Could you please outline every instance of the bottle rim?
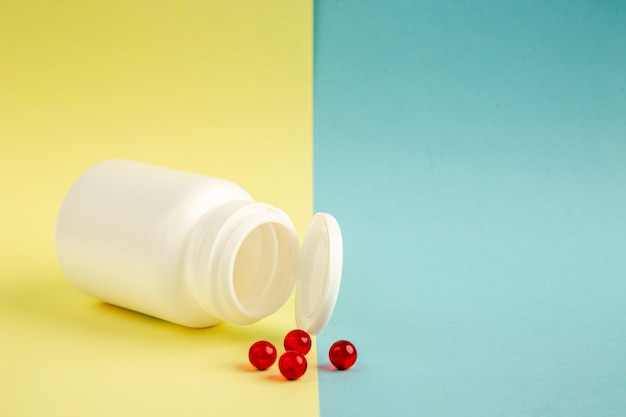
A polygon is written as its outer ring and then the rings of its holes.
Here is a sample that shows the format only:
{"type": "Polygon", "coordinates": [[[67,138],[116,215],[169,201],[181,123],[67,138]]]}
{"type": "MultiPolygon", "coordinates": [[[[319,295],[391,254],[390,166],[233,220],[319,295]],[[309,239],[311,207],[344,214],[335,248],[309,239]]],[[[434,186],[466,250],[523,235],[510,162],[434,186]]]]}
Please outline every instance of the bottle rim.
{"type": "Polygon", "coordinates": [[[189,281],[192,292],[200,307],[208,313],[222,320],[235,324],[250,324],[274,313],[285,303],[294,289],[296,280],[292,269],[299,255],[299,245],[294,227],[288,216],[281,210],[267,204],[250,201],[234,201],[216,208],[203,216],[194,228],[191,238],[190,277],[189,281]],[[250,263],[259,258],[265,266],[250,270],[250,263]],[[244,276],[239,272],[241,264],[246,264],[244,270],[254,277],[244,276]],[[252,246],[253,257],[247,255],[250,249],[242,250],[243,245],[252,246]],[[257,242],[245,243],[253,235],[257,242]],[[244,280],[251,285],[239,285],[240,280],[244,280]]]}

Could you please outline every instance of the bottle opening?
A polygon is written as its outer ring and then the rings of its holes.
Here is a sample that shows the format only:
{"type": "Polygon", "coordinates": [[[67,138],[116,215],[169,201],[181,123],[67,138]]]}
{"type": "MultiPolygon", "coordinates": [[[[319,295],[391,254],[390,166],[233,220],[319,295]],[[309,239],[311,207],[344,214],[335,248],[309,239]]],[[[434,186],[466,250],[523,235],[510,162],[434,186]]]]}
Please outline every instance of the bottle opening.
{"type": "Polygon", "coordinates": [[[285,303],[295,286],[294,265],[299,253],[299,246],[293,225],[287,216],[280,210],[268,205],[249,201],[238,201],[225,204],[207,215],[199,224],[192,240],[197,250],[192,252],[194,293],[200,306],[210,314],[222,320],[236,324],[250,324],[274,313],[285,303]]]}
{"type": "Polygon", "coordinates": [[[259,318],[265,317],[278,310],[294,287],[293,266],[297,255],[293,249],[293,233],[278,223],[266,223],[255,228],[245,236],[238,249],[232,268],[232,286],[236,299],[247,316],[259,318]]]}
{"type": "Polygon", "coordinates": [[[255,304],[262,299],[271,283],[276,270],[278,259],[278,245],[276,233],[272,224],[265,224],[254,229],[244,240],[237,253],[233,269],[233,286],[237,298],[244,308],[253,309],[255,304]]]}

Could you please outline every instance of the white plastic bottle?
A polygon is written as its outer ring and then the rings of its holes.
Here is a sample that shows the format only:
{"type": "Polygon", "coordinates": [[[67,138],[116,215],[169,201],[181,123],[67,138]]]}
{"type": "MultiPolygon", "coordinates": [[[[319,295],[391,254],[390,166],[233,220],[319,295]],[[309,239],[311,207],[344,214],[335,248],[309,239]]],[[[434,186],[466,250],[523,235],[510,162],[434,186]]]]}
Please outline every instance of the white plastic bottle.
{"type": "Polygon", "coordinates": [[[64,274],[76,287],[101,300],[172,322],[191,327],[208,327],[223,321],[239,324],[250,324],[270,315],[282,306],[296,286],[296,325],[314,334],[324,327],[333,311],[340,284],[342,264],[342,239],[338,224],[332,216],[322,213],[315,214],[307,232],[301,251],[293,224],[284,212],[272,206],[254,201],[248,193],[237,185],[224,180],[126,160],[112,160],[98,164],[79,177],[65,197],[58,216],[55,235],[57,257],[64,274]]]}

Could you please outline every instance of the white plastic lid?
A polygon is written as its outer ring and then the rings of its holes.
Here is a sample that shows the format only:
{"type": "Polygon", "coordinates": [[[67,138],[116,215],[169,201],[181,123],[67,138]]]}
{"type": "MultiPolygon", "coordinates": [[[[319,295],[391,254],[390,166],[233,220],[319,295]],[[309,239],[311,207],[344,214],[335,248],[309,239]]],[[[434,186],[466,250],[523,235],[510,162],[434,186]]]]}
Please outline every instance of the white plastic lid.
{"type": "Polygon", "coordinates": [[[334,310],[339,290],[342,275],[343,253],[343,247],[341,231],[338,222],[332,215],[324,213],[316,213],[311,220],[303,241],[300,257],[295,266],[296,285],[295,302],[295,311],[297,327],[311,334],[316,334],[323,329],[328,322],[334,310]]]}

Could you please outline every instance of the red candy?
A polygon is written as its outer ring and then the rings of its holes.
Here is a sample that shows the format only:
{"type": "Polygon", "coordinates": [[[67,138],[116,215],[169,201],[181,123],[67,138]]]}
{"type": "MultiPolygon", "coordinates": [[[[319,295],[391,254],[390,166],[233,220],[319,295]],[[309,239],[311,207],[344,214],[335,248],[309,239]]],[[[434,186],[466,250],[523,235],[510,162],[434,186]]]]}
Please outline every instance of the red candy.
{"type": "Polygon", "coordinates": [[[305,331],[298,329],[296,329],[291,331],[285,336],[284,341],[284,347],[286,351],[291,350],[295,350],[300,352],[305,355],[310,351],[312,344],[311,336],[305,331]]]}
{"type": "Polygon", "coordinates": [[[345,370],[349,368],[356,362],[357,356],[357,352],[355,346],[350,342],[345,340],[341,340],[334,343],[331,347],[329,351],[329,358],[331,362],[337,369],[341,370],[345,370]]]}
{"type": "Polygon", "coordinates": [[[279,362],[279,369],[281,373],[286,379],[291,380],[295,380],[301,377],[306,372],[307,366],[307,361],[303,353],[294,350],[290,350],[281,355],[279,362]]]}
{"type": "MultiPolygon", "coordinates": [[[[308,364],[305,356],[310,350],[312,346],[311,336],[306,332],[300,329],[296,329],[288,332],[284,339],[284,345],[286,352],[281,355],[278,364],[279,370],[284,377],[289,380],[297,380],[305,374],[308,364]]],[[[346,340],[339,340],[332,345],[329,351],[329,358],[332,364],[339,370],[346,370],[353,366],[357,359],[357,351],[354,345],[350,342],[346,340]]],[[[269,341],[261,340],[253,344],[249,350],[249,359],[251,364],[261,371],[270,368],[275,363],[277,356],[276,348],[269,341]]]]}
{"type": "Polygon", "coordinates": [[[264,370],[268,368],[273,365],[276,360],[277,356],[277,352],[275,347],[271,343],[267,341],[262,340],[256,342],[250,347],[249,352],[249,359],[251,364],[255,367],[260,370],[264,370]]]}

